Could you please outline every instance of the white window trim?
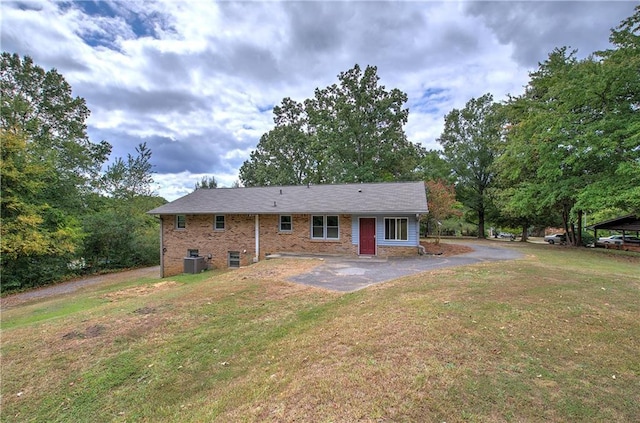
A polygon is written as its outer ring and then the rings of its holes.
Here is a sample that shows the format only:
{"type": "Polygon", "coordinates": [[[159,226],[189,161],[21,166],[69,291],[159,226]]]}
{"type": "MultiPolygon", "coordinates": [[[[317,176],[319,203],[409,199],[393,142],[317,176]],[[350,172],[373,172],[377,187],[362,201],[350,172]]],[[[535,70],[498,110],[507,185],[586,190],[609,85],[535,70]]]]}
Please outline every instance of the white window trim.
{"type": "Polygon", "coordinates": [[[384,234],[384,240],[390,242],[405,242],[409,240],[409,217],[384,217],[384,224],[383,228],[384,234]],[[396,220],[395,232],[396,238],[394,239],[387,238],[387,230],[386,232],[387,223],[386,225],[387,220],[396,220]],[[407,224],[407,229],[406,234],[407,238],[405,239],[398,238],[400,225],[399,226],[397,222],[401,220],[406,220],[407,224]]]}
{"type": "Polygon", "coordinates": [[[218,215],[214,215],[213,228],[216,231],[224,231],[226,228],[226,218],[224,214],[216,214],[218,215]],[[221,228],[217,228],[217,219],[220,215],[223,219],[222,224],[223,222],[223,227],[221,228]]]}
{"type": "Polygon", "coordinates": [[[310,222],[310,235],[312,240],[322,240],[335,241],[340,239],[340,219],[339,215],[335,215],[331,214],[332,215],[311,215],[310,222]],[[327,218],[328,216],[336,217],[338,222],[337,231],[338,236],[334,238],[333,237],[329,238],[327,236],[327,218]],[[314,226],[313,224],[313,217],[323,217],[323,237],[313,237],[313,231],[314,226]]]}
{"type": "Polygon", "coordinates": [[[279,215],[278,224],[278,228],[279,232],[289,233],[293,232],[293,220],[292,215],[279,215]],[[287,222],[290,224],[290,229],[282,229],[282,218],[285,217],[289,217],[291,221],[287,222]]]}
{"type": "Polygon", "coordinates": [[[178,230],[185,230],[186,228],[186,215],[180,214],[179,214],[175,216],[175,229],[178,230]],[[182,216],[184,217],[184,226],[182,227],[179,226],[179,217],[182,216]]]}

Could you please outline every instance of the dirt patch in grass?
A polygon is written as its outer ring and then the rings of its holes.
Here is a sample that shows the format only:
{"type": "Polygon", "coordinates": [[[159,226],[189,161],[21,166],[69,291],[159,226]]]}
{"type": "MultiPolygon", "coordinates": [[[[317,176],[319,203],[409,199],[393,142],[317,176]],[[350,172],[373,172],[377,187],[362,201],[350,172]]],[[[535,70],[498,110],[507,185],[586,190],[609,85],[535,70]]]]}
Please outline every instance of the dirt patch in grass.
{"type": "Polygon", "coordinates": [[[427,254],[430,254],[446,256],[450,256],[468,253],[473,252],[473,248],[464,245],[454,244],[445,243],[441,242],[437,244],[433,241],[421,241],[420,244],[424,247],[427,254]]]}
{"type": "Polygon", "coordinates": [[[63,335],[62,339],[66,340],[73,339],[77,339],[94,338],[102,335],[105,331],[106,327],[97,323],[96,325],[92,325],[86,328],[86,330],[82,331],[75,330],[63,335]]]}
{"type": "Polygon", "coordinates": [[[308,258],[290,257],[292,258],[283,258],[265,261],[239,270],[244,279],[252,278],[269,279],[276,279],[283,280],[298,274],[309,271],[323,263],[322,259],[308,258]]]}
{"type": "Polygon", "coordinates": [[[172,281],[164,281],[156,283],[129,288],[122,290],[109,293],[101,297],[110,301],[114,301],[119,300],[125,298],[137,297],[151,294],[156,292],[173,288],[180,285],[178,282],[172,281]]]}

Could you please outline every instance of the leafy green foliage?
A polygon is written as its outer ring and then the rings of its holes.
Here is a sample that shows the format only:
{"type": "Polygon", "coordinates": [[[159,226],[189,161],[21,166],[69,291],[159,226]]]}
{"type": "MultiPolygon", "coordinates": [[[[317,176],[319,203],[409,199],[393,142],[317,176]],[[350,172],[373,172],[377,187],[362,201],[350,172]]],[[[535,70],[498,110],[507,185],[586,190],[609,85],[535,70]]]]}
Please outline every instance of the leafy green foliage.
{"type": "Polygon", "coordinates": [[[151,188],[150,186],[153,181],[152,175],[151,152],[144,142],[136,147],[137,156],[128,155],[126,163],[121,157],[116,158],[113,164],[109,166],[100,181],[103,189],[107,194],[115,198],[122,199],[130,199],[136,196],[147,196],[151,195],[151,188]]]}
{"type": "MultiPolygon", "coordinates": [[[[481,235],[483,218],[502,226],[520,226],[525,240],[527,228],[534,225],[547,226],[563,226],[572,245],[581,245],[583,215],[612,217],[623,214],[640,212],[640,5],[633,15],[612,30],[610,40],[614,47],[578,61],[574,51],[557,47],[531,76],[524,94],[509,99],[504,106],[491,105],[489,94],[469,101],[463,110],[454,110],[445,117],[445,129],[439,141],[444,147],[443,155],[454,176],[459,200],[476,213],[481,235]]],[[[438,169],[436,155],[431,154],[430,160],[433,168],[438,169]]]]}
{"type": "Polygon", "coordinates": [[[28,57],[21,58],[16,54],[2,52],[0,66],[0,90],[2,102],[0,109],[0,127],[7,131],[23,133],[30,145],[31,152],[50,162],[55,170],[49,177],[47,188],[43,192],[49,202],[68,211],[77,207],[81,203],[80,195],[97,177],[101,166],[110,153],[111,146],[105,141],[95,144],[87,138],[85,121],[90,114],[83,98],[72,96],[71,88],[62,75],[54,69],[46,72],[28,57]]]}
{"type": "Polygon", "coordinates": [[[136,157],[129,155],[126,161],[118,157],[102,176],[99,171],[109,155],[111,147],[107,142],[93,143],[87,137],[85,121],[89,114],[84,99],[72,96],[71,87],[56,70],[44,71],[28,57],[22,58],[15,54],[2,53],[0,67],[0,116],[1,154],[0,175],[1,235],[0,266],[2,273],[2,291],[32,287],[61,280],[82,270],[86,263],[84,253],[92,264],[99,263],[102,268],[126,267],[157,263],[159,255],[158,222],[143,213],[164,200],[151,196],[152,167],[150,163],[151,151],[142,143],[136,150],[136,157]]]}
{"type": "Polygon", "coordinates": [[[430,180],[425,183],[429,209],[426,219],[435,230],[436,238],[436,244],[439,244],[442,226],[444,220],[452,216],[461,216],[460,205],[456,200],[455,187],[443,180],[430,180]]]}
{"type": "Polygon", "coordinates": [[[426,181],[433,180],[440,180],[454,183],[454,176],[453,178],[451,167],[447,161],[442,156],[442,152],[437,150],[428,150],[423,154],[416,172],[419,178],[426,181]]]}
{"type": "Polygon", "coordinates": [[[157,264],[159,256],[159,240],[158,235],[159,227],[157,219],[143,212],[162,205],[166,201],[160,197],[148,196],[137,196],[126,199],[104,197],[96,196],[92,205],[92,211],[83,217],[83,227],[87,233],[84,239],[82,253],[88,268],[92,271],[133,267],[157,264]]]}
{"type": "Polygon", "coordinates": [[[206,177],[208,176],[203,176],[201,180],[197,182],[196,183],[194,188],[195,190],[200,189],[212,189],[217,188],[217,182],[214,176],[206,177]]]}
{"type": "Polygon", "coordinates": [[[244,162],[240,170],[240,178],[245,186],[288,185],[297,185],[309,183],[324,183],[324,157],[316,136],[312,136],[309,132],[306,115],[302,105],[286,97],[281,105],[274,108],[276,127],[262,136],[256,150],[252,152],[249,160],[244,162]]]}
{"type": "Polygon", "coordinates": [[[597,53],[598,59],[591,57],[578,61],[573,53],[564,48],[554,50],[533,74],[525,94],[510,101],[508,106],[511,125],[504,153],[499,162],[503,180],[507,182],[510,194],[507,206],[518,210],[520,216],[541,214],[548,210],[561,214],[565,228],[573,245],[581,245],[581,217],[584,211],[595,211],[610,207],[618,208],[622,212],[638,212],[640,199],[640,96],[640,51],[627,20],[612,36],[612,41],[621,40],[616,49],[597,53]]]}
{"type": "Polygon", "coordinates": [[[364,71],[356,64],[351,70],[338,74],[339,83],[322,89],[316,89],[314,97],[299,103],[289,98],[283,99],[282,104],[274,108],[275,128],[262,136],[257,148],[240,168],[240,178],[245,186],[301,184],[312,183],[368,182],[415,179],[415,171],[422,153],[421,148],[408,141],[403,129],[408,117],[408,110],[403,107],[407,100],[407,95],[396,89],[388,91],[384,86],[379,86],[376,67],[368,66],[364,71]]]}
{"type": "MultiPolygon", "coordinates": [[[[40,272],[51,272],[60,267],[59,259],[71,257],[81,239],[81,230],[76,219],[49,205],[42,197],[48,175],[54,171],[50,162],[40,160],[30,152],[31,145],[27,144],[24,135],[1,130],[1,140],[0,144],[1,158],[0,167],[1,171],[0,180],[1,191],[0,204],[2,223],[0,230],[2,241],[0,245],[0,263],[2,270],[2,286],[3,290],[25,285],[33,285],[40,272]],[[30,263],[45,262],[48,268],[28,271],[30,263]]],[[[50,276],[44,276],[47,281],[52,280],[50,276]]]]}
{"type": "Polygon", "coordinates": [[[456,185],[457,198],[466,206],[475,212],[478,220],[478,237],[485,238],[485,215],[490,206],[490,199],[488,195],[488,189],[492,186],[495,172],[492,166],[502,139],[503,117],[499,105],[493,102],[492,94],[485,94],[477,99],[473,98],[467,102],[462,110],[454,109],[445,116],[445,127],[438,141],[444,148],[444,156],[451,167],[456,185]]]}

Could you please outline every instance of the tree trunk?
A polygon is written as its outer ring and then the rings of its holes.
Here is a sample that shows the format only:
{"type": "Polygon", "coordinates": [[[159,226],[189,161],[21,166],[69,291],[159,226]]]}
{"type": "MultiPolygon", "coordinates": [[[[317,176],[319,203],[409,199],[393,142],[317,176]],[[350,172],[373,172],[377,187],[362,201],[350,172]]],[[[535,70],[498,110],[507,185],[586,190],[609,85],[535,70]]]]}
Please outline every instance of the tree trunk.
{"type": "Polygon", "coordinates": [[[583,211],[579,209],[578,214],[577,230],[576,239],[576,246],[581,246],[583,245],[582,240],[582,223],[583,211]]]}
{"type": "Polygon", "coordinates": [[[572,235],[569,229],[569,214],[566,205],[563,205],[562,215],[564,232],[565,230],[566,243],[571,244],[572,242],[571,235],[572,237],[572,235]]]}
{"type": "Polygon", "coordinates": [[[528,230],[528,224],[524,223],[526,224],[523,224],[522,231],[521,242],[526,242],[528,238],[528,233],[527,228],[528,230]]]}
{"type": "Polygon", "coordinates": [[[478,233],[477,237],[480,239],[484,239],[485,237],[485,216],[484,209],[478,211],[478,222],[479,220],[478,227],[478,233]]]}

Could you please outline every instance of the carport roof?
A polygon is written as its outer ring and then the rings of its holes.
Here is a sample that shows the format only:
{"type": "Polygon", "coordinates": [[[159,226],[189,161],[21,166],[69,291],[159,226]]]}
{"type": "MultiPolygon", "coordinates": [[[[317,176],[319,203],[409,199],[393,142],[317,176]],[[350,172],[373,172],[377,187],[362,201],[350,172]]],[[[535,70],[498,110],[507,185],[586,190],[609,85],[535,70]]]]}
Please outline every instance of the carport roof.
{"type": "Polygon", "coordinates": [[[395,183],[371,183],[330,185],[276,186],[263,187],[199,189],[174,201],[149,211],[148,214],[162,215],[185,214],[320,214],[334,213],[339,214],[364,214],[385,213],[422,214],[428,212],[425,187],[423,182],[399,182],[395,183]]]}
{"type": "Polygon", "coordinates": [[[609,220],[598,223],[590,226],[590,228],[597,230],[603,229],[607,230],[626,231],[640,231],[640,217],[632,214],[628,215],[609,220]]]}

